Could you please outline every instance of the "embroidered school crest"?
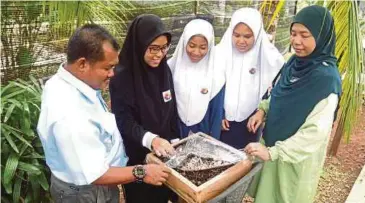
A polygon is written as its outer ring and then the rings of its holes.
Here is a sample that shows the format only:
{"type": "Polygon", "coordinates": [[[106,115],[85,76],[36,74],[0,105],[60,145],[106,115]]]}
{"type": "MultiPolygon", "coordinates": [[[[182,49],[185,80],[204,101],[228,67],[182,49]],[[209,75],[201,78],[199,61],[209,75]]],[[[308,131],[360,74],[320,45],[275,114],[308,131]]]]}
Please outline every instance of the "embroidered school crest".
{"type": "Polygon", "coordinates": [[[172,99],[171,92],[172,91],[168,90],[166,92],[165,90],[162,94],[164,102],[168,102],[172,99]]]}

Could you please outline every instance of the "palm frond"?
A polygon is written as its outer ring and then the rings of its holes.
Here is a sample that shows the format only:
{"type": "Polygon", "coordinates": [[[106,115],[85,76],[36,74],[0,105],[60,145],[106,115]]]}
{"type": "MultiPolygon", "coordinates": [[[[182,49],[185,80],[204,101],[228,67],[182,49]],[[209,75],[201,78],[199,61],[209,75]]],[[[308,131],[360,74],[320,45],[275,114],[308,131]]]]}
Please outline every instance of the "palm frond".
{"type": "Polygon", "coordinates": [[[99,0],[95,1],[48,1],[43,4],[45,15],[48,14],[51,28],[51,33],[54,37],[56,39],[68,38],[76,28],[86,23],[94,23],[102,25],[108,28],[109,31],[114,35],[120,34],[126,31],[127,22],[131,9],[134,9],[133,4],[128,1],[99,0]]]}
{"type": "Polygon", "coordinates": [[[264,0],[261,5],[260,8],[260,13],[264,14],[263,15],[263,20],[265,25],[265,29],[268,30],[272,25],[273,27],[274,23],[278,18],[280,13],[284,7],[286,2],[286,0],[279,0],[275,1],[269,0],[264,0]]]}
{"type": "Polygon", "coordinates": [[[349,141],[351,131],[357,117],[361,103],[362,84],[360,83],[361,79],[361,73],[364,73],[364,66],[363,57],[364,55],[361,40],[361,31],[359,25],[358,6],[356,1],[329,1],[328,8],[330,9],[335,21],[335,27],[337,39],[336,46],[336,55],[339,60],[339,70],[343,78],[343,94],[340,102],[339,123],[339,129],[342,129],[342,133],[347,141],[349,141]]]}

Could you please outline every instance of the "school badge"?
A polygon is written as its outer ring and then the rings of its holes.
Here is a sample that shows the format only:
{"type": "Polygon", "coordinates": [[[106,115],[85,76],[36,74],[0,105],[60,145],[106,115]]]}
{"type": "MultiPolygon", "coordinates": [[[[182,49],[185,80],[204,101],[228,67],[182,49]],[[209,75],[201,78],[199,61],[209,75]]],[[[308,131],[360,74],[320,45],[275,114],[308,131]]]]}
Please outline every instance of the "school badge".
{"type": "Polygon", "coordinates": [[[162,93],[162,95],[163,99],[165,103],[170,101],[172,98],[171,91],[169,90],[165,91],[162,93]]]}

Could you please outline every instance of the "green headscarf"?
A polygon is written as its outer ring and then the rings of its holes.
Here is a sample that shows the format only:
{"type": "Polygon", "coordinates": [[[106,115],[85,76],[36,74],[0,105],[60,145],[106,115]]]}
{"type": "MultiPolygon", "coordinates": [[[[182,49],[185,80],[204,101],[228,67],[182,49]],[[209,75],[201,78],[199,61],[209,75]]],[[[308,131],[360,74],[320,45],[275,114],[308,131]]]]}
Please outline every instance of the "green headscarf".
{"type": "Polygon", "coordinates": [[[318,6],[310,6],[303,9],[296,15],[292,24],[299,23],[305,26],[312,34],[316,42],[315,50],[308,56],[304,57],[292,56],[284,66],[281,77],[277,85],[272,90],[269,110],[263,136],[267,146],[274,146],[276,141],[283,141],[295,134],[306,119],[317,103],[326,98],[332,93],[337,94],[340,98],[341,90],[341,81],[337,66],[337,59],[334,55],[335,47],[335,37],[334,22],[330,13],[326,8],[318,6]]]}

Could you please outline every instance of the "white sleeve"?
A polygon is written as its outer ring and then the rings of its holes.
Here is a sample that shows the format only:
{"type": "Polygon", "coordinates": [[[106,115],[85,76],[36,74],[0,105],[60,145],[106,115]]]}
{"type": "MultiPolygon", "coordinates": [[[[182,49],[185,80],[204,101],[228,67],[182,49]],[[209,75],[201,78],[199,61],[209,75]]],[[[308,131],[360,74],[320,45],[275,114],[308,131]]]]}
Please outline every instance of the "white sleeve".
{"type": "Polygon", "coordinates": [[[150,132],[146,132],[143,137],[142,141],[142,145],[152,151],[152,140],[156,137],[157,137],[159,136],[150,132]]]}

